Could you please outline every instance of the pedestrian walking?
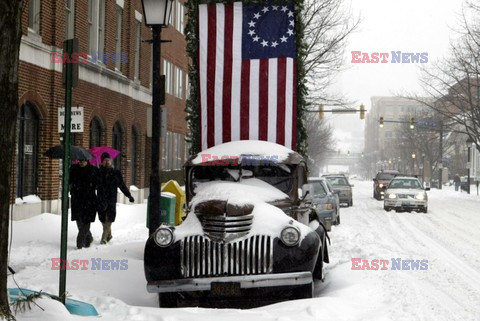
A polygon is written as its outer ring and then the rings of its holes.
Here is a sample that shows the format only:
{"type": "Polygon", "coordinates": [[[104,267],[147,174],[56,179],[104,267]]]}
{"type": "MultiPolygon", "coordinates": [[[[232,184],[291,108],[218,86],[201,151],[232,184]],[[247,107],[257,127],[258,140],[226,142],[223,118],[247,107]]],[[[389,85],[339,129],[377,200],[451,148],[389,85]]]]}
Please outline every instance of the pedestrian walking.
{"type": "Polygon", "coordinates": [[[97,200],[96,193],[98,172],[97,174],[97,168],[89,164],[87,160],[83,159],[77,164],[73,164],[70,168],[70,183],[71,205],[71,220],[76,222],[79,231],[77,237],[76,242],[77,248],[87,247],[88,248],[93,240],[93,237],[90,231],[90,224],[95,221],[97,209],[97,200]]]}
{"type": "Polygon", "coordinates": [[[120,170],[112,168],[112,159],[108,153],[103,153],[101,156],[101,165],[99,169],[99,183],[97,193],[99,204],[98,211],[100,220],[103,226],[103,232],[101,240],[101,244],[105,244],[112,239],[111,226],[115,220],[116,216],[117,188],[119,188],[132,204],[135,201],[125,184],[120,170]]]}
{"type": "Polygon", "coordinates": [[[454,180],[455,191],[458,191],[461,186],[461,180],[458,174],[455,174],[453,181],[454,180]]]}

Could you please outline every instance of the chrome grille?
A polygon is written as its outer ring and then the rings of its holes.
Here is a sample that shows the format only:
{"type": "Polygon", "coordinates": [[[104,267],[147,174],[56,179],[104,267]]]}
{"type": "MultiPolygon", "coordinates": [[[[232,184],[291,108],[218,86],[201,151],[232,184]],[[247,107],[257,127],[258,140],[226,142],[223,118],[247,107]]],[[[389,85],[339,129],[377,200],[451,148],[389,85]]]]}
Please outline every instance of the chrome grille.
{"type": "Polygon", "coordinates": [[[181,241],[181,251],[182,273],[184,277],[202,277],[228,275],[236,275],[259,274],[271,273],[273,268],[273,244],[270,236],[254,236],[237,242],[223,243],[213,241],[203,236],[190,236],[181,241]]]}
{"type": "Polygon", "coordinates": [[[398,194],[398,198],[404,199],[411,198],[415,198],[415,195],[411,194],[398,194]]]}
{"type": "Polygon", "coordinates": [[[252,224],[253,218],[253,213],[248,215],[236,216],[210,216],[198,215],[202,225],[205,234],[215,241],[223,241],[228,242],[240,237],[247,235],[250,230],[252,224]]]}

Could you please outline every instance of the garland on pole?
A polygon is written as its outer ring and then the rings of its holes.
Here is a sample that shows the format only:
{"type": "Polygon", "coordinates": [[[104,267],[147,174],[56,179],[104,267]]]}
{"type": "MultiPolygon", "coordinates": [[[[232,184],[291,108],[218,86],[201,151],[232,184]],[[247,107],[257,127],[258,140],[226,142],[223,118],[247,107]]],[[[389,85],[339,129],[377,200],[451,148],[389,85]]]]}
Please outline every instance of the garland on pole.
{"type": "MultiPolygon", "coordinates": [[[[185,35],[187,43],[187,53],[191,60],[191,64],[189,67],[189,82],[190,94],[185,106],[186,119],[190,132],[187,138],[187,142],[191,143],[190,155],[194,155],[201,151],[200,148],[201,144],[200,139],[199,90],[198,64],[197,57],[199,40],[198,29],[198,4],[226,3],[231,3],[234,1],[216,0],[186,0],[185,5],[188,17],[188,21],[185,30],[185,35]]],[[[306,112],[307,107],[306,98],[308,94],[308,90],[306,84],[306,75],[304,66],[304,62],[306,58],[306,46],[304,42],[304,25],[301,13],[303,9],[304,0],[293,0],[295,11],[295,21],[296,43],[297,56],[296,60],[297,74],[297,152],[306,157],[308,147],[307,143],[306,112]]],[[[258,0],[243,0],[243,3],[263,4],[267,2],[258,0]]],[[[286,0],[272,0],[267,3],[278,4],[284,4],[286,0]]]]}

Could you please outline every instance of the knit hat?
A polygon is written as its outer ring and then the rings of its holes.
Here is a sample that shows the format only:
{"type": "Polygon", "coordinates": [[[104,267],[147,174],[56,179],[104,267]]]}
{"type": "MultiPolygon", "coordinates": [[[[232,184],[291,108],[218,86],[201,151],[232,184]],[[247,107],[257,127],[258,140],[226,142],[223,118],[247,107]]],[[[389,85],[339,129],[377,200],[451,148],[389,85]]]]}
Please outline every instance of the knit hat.
{"type": "Polygon", "coordinates": [[[111,158],[109,154],[110,153],[105,152],[103,153],[102,153],[101,157],[101,161],[103,162],[105,158],[111,158]]]}

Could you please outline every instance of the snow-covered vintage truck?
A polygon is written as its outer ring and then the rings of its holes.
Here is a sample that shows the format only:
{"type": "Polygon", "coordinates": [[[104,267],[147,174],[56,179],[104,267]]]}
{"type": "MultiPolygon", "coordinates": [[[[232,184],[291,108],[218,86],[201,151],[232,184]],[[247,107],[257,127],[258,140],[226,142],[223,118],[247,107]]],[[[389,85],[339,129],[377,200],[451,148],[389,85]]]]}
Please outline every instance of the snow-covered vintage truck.
{"type": "Polygon", "coordinates": [[[323,262],[328,263],[327,237],[325,229],[311,209],[311,186],[307,184],[307,171],[304,157],[281,145],[263,141],[237,141],[223,144],[210,148],[193,157],[185,164],[188,213],[183,223],[178,226],[161,225],[150,237],[145,245],[144,264],[148,292],[159,293],[159,307],[173,307],[183,305],[252,307],[285,299],[312,297],[314,279],[323,279],[323,262]]]}

